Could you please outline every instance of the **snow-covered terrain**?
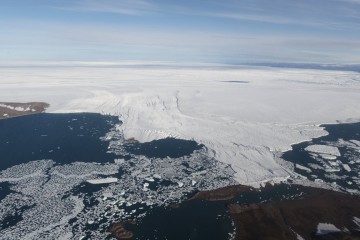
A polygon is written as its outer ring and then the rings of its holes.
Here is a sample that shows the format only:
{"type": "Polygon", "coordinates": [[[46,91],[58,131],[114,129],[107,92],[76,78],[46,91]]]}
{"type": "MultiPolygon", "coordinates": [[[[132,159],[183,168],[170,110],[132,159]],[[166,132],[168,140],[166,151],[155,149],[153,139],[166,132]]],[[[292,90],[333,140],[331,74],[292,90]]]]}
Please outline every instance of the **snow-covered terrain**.
{"type": "Polygon", "coordinates": [[[0,107],[4,107],[10,109],[18,111],[28,111],[32,110],[30,111],[35,111],[35,109],[31,109],[30,107],[25,108],[23,107],[15,107],[10,105],[2,104],[0,102],[0,107]]]}
{"type": "Polygon", "coordinates": [[[288,171],[279,165],[274,158],[274,152],[285,151],[291,148],[292,144],[327,134],[318,124],[340,121],[355,121],[360,119],[360,74],[354,72],[290,69],[262,68],[240,68],[236,69],[216,67],[146,67],[125,65],[109,66],[102,64],[102,66],[57,67],[53,66],[33,67],[0,67],[0,95],[2,101],[22,102],[29,101],[43,101],[50,104],[49,112],[95,112],[118,115],[124,123],[121,128],[126,138],[134,138],[142,142],[169,137],[192,139],[207,146],[210,154],[223,163],[230,164],[235,172],[235,178],[239,183],[254,184],[272,179],[280,179],[289,175],[288,171]]]}

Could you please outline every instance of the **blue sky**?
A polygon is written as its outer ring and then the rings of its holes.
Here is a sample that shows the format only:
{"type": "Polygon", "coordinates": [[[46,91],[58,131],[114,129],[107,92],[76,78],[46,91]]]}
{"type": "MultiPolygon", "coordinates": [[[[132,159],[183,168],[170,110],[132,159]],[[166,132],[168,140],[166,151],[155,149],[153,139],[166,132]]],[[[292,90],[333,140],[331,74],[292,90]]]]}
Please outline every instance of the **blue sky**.
{"type": "Polygon", "coordinates": [[[46,0],[2,0],[0,7],[0,61],[125,61],[129,60],[136,61],[206,62],[225,63],[278,62],[333,63],[345,64],[350,63],[360,63],[360,0],[240,0],[236,1],[224,0],[184,0],[180,1],[168,0],[46,0]]]}

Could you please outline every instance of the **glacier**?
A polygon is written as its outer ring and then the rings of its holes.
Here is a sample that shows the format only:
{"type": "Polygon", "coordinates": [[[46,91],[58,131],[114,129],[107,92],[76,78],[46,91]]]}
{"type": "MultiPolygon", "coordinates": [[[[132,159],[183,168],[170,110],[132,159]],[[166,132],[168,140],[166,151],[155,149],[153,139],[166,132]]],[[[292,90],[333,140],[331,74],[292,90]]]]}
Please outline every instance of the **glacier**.
{"type": "Polygon", "coordinates": [[[266,181],[286,179],[293,172],[276,161],[277,154],[292,149],[290,145],[328,134],[320,125],[326,123],[360,121],[360,74],[355,72],[300,69],[288,69],[261,67],[249,67],[229,68],[221,66],[195,67],[180,67],[175,65],[146,67],[139,64],[134,67],[126,64],[109,65],[103,64],[60,66],[55,64],[25,67],[4,66],[0,68],[0,95],[3,100],[14,102],[43,101],[50,104],[49,113],[94,112],[119,116],[123,124],[116,129],[123,132],[125,139],[134,139],[144,142],[170,137],[193,140],[207,147],[209,156],[231,166],[235,172],[234,178],[238,183],[256,186],[266,181]]]}

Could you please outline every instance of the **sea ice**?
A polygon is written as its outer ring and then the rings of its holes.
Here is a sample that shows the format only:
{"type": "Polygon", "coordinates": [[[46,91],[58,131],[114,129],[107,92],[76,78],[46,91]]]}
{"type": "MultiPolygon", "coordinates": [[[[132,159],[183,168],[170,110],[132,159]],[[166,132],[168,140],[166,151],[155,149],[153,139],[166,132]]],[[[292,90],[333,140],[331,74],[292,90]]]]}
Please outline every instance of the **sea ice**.
{"type": "Polygon", "coordinates": [[[296,166],[296,168],[309,172],[313,172],[312,171],[311,169],[306,167],[299,164],[294,165],[296,166]]]}
{"type": "Polygon", "coordinates": [[[157,179],[161,179],[161,176],[158,174],[154,174],[153,177],[157,179]]]}
{"type": "Polygon", "coordinates": [[[116,178],[105,178],[101,179],[90,179],[86,181],[92,184],[100,184],[113,183],[118,181],[118,179],[116,178]]]}
{"type": "Polygon", "coordinates": [[[305,150],[311,152],[316,153],[329,155],[334,156],[341,156],[341,155],[337,147],[325,145],[311,145],[307,147],[306,146],[305,150]]]}
{"type": "Polygon", "coordinates": [[[320,157],[326,160],[335,160],[338,158],[336,156],[328,154],[319,154],[320,157]]]}
{"type": "Polygon", "coordinates": [[[348,164],[342,164],[343,168],[347,171],[350,172],[351,170],[351,169],[348,164]]]}
{"type": "Polygon", "coordinates": [[[354,216],[353,218],[353,222],[360,227],[360,218],[354,216]]]}
{"type": "MultiPolygon", "coordinates": [[[[125,159],[114,159],[114,162],[119,165],[123,164],[124,162],[125,164],[125,159]]],[[[110,146],[109,147],[110,149],[110,146]]]]}
{"type": "Polygon", "coordinates": [[[192,180],[191,183],[192,186],[195,186],[197,182],[194,180],[192,180]]]}
{"type": "Polygon", "coordinates": [[[359,148],[360,146],[360,141],[354,140],[350,140],[350,142],[351,142],[358,146],[359,148]]]}

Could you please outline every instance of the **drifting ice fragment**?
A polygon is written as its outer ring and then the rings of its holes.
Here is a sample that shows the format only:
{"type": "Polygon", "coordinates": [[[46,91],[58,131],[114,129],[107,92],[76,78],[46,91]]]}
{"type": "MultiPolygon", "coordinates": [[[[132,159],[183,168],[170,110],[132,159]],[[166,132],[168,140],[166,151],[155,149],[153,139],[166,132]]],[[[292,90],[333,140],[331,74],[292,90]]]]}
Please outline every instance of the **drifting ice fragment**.
{"type": "Polygon", "coordinates": [[[341,156],[341,155],[337,147],[330,146],[326,145],[311,145],[307,147],[306,146],[305,150],[310,152],[322,154],[326,154],[334,156],[341,156]]]}
{"type": "Polygon", "coordinates": [[[348,164],[342,164],[343,168],[347,171],[350,172],[351,170],[351,169],[348,164]]]}
{"type": "Polygon", "coordinates": [[[194,180],[192,180],[191,183],[192,186],[195,186],[197,182],[194,180]]]}
{"type": "Polygon", "coordinates": [[[158,174],[154,174],[153,177],[157,179],[161,179],[161,176],[158,174]]]}
{"type": "Polygon", "coordinates": [[[326,223],[319,223],[317,227],[317,231],[316,235],[323,235],[335,232],[341,232],[341,230],[337,228],[337,227],[332,224],[326,223]]]}
{"type": "Polygon", "coordinates": [[[93,184],[100,184],[113,183],[118,181],[118,179],[116,178],[106,178],[102,179],[93,179],[87,180],[88,183],[93,184]]]}

